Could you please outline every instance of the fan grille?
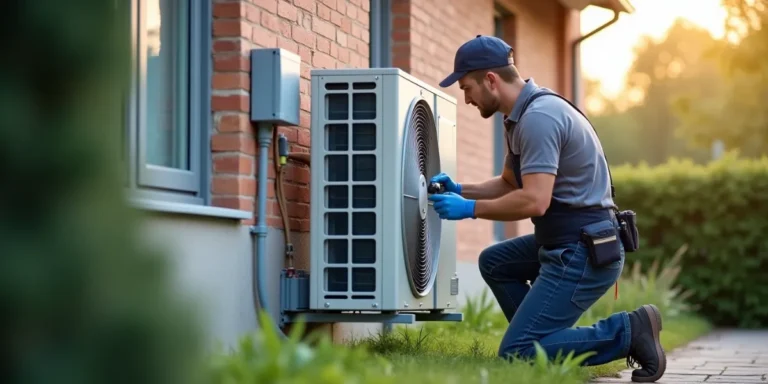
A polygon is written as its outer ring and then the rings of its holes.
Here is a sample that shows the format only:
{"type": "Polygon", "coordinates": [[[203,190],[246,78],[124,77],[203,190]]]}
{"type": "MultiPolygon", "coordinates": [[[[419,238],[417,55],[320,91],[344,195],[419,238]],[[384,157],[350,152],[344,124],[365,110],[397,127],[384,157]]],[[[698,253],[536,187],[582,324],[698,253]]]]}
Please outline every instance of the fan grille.
{"type": "Polygon", "coordinates": [[[427,205],[426,193],[427,181],[430,177],[440,172],[440,160],[436,124],[429,104],[424,99],[418,98],[412,102],[405,129],[404,144],[405,148],[403,166],[403,230],[406,264],[408,271],[408,277],[412,291],[415,296],[424,296],[429,293],[435,279],[440,247],[441,221],[437,213],[427,205]]]}

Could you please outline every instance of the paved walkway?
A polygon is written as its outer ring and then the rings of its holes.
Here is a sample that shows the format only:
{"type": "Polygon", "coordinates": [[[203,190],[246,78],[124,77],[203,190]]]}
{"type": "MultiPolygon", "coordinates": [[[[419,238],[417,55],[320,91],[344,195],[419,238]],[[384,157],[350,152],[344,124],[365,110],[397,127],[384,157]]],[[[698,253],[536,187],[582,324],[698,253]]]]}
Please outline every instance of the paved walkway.
{"type": "MultiPolygon", "coordinates": [[[[768,384],[768,331],[732,330],[718,330],[683,347],[667,352],[667,369],[665,375],[656,383],[731,383],[735,384],[764,383],[768,384]]],[[[631,383],[631,369],[623,371],[621,378],[600,378],[594,383],[631,383]]]]}

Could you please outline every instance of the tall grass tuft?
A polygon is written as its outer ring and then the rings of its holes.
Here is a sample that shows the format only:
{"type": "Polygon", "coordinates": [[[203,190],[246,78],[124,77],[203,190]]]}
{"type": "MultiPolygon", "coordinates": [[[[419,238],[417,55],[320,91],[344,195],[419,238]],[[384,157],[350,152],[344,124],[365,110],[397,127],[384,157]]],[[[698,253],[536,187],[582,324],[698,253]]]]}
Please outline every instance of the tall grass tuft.
{"type": "MultiPolygon", "coordinates": [[[[217,355],[213,368],[214,383],[304,383],[323,384],[420,382],[425,383],[554,383],[559,384],[584,383],[594,376],[611,376],[625,367],[618,362],[597,367],[583,368],[583,363],[592,353],[549,356],[538,344],[533,360],[503,360],[497,356],[498,345],[508,323],[488,289],[477,296],[468,298],[462,310],[466,319],[459,323],[425,323],[414,326],[396,326],[391,333],[380,332],[363,338],[352,339],[345,345],[331,344],[325,335],[313,334],[302,343],[294,332],[288,340],[280,340],[269,325],[269,318],[262,318],[266,325],[257,334],[247,337],[233,352],[217,355]]],[[[612,289],[579,320],[580,325],[587,325],[616,311],[631,310],[648,303],[657,304],[665,317],[665,328],[670,330],[672,337],[663,336],[666,347],[678,345],[703,333],[708,329],[706,323],[693,317],[685,300],[690,294],[677,288],[676,279],[681,271],[678,262],[688,247],[684,246],[661,268],[655,266],[644,276],[637,264],[621,278],[619,300],[615,301],[612,289]]]]}
{"type": "Polygon", "coordinates": [[[606,316],[619,311],[632,311],[644,304],[653,304],[658,307],[664,318],[672,318],[693,313],[697,308],[689,304],[686,300],[694,293],[690,290],[683,290],[677,283],[677,278],[681,272],[680,260],[689,248],[684,243],[666,263],[660,264],[657,259],[645,274],[641,274],[641,261],[633,262],[631,270],[626,270],[619,282],[619,295],[618,300],[614,299],[613,291],[606,294],[580,317],[578,325],[589,325],[606,316]]]}

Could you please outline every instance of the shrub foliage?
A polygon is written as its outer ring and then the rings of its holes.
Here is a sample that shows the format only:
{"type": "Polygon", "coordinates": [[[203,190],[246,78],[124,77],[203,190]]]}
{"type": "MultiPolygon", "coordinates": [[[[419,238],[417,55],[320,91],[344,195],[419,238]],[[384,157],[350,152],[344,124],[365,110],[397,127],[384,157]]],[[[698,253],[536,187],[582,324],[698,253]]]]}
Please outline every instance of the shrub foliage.
{"type": "Polygon", "coordinates": [[[651,266],[654,261],[664,262],[682,246],[687,245],[688,249],[682,257],[678,280],[681,286],[692,291],[691,302],[716,325],[754,327],[768,325],[768,285],[764,284],[768,264],[768,158],[753,160],[738,159],[733,153],[707,165],[695,165],[687,161],[672,160],[662,166],[614,167],[613,171],[618,203],[622,209],[631,209],[636,212],[641,239],[639,252],[628,254],[628,264],[639,259],[644,266],[651,266]]]}
{"type": "Polygon", "coordinates": [[[197,383],[202,352],[194,312],[176,298],[163,258],[142,249],[137,241],[137,213],[125,205],[124,168],[120,161],[124,98],[130,60],[130,1],[58,0],[23,1],[9,0],[0,16],[5,60],[0,61],[0,180],[0,302],[3,308],[2,335],[5,383],[197,383]]]}

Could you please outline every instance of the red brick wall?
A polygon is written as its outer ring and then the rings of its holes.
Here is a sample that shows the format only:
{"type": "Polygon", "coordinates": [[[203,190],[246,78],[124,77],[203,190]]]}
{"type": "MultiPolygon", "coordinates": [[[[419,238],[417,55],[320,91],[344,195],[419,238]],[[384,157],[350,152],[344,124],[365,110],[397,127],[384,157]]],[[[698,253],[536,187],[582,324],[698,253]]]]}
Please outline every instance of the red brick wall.
{"type": "MultiPolygon", "coordinates": [[[[280,47],[299,54],[302,60],[301,103],[301,122],[299,127],[280,127],[291,143],[291,150],[309,151],[310,68],[367,67],[369,62],[369,20],[370,0],[228,0],[214,2],[213,43],[214,66],[212,106],[215,130],[212,134],[213,172],[211,188],[214,206],[254,210],[258,146],[248,119],[249,101],[249,50],[256,47],[280,47]]],[[[459,45],[478,34],[493,34],[494,0],[392,0],[392,63],[437,87],[438,82],[452,70],[454,52],[459,45]]],[[[516,62],[524,77],[534,77],[539,84],[570,94],[570,41],[578,32],[578,12],[564,10],[557,0],[543,0],[537,3],[525,0],[497,0],[514,15],[514,41],[510,41],[516,52],[516,62]]],[[[465,104],[457,86],[444,90],[458,99],[458,179],[464,182],[481,181],[493,176],[493,122],[480,117],[476,109],[465,104]]],[[[292,164],[286,171],[286,197],[289,202],[290,224],[292,231],[309,231],[309,169],[292,164]]],[[[491,222],[478,221],[459,222],[457,245],[460,260],[474,261],[482,249],[493,241],[493,228],[491,222]]],[[[271,227],[282,228],[273,188],[274,171],[270,160],[268,194],[268,223],[271,227]]],[[[530,231],[530,225],[511,225],[510,233],[521,234],[530,231]]]]}
{"type": "MultiPolygon", "coordinates": [[[[268,47],[284,48],[301,56],[301,110],[299,127],[280,127],[280,131],[287,136],[292,151],[308,151],[310,142],[310,68],[367,67],[369,62],[369,16],[370,2],[366,0],[236,0],[232,1],[213,1],[213,60],[214,64],[212,105],[215,130],[212,134],[213,175],[211,186],[213,205],[223,207],[253,211],[257,187],[256,174],[258,167],[258,144],[248,118],[249,104],[249,52],[251,48],[268,47]]],[[[293,165],[286,168],[285,187],[291,230],[305,232],[309,230],[309,168],[293,165]]],[[[268,226],[278,228],[283,228],[274,194],[274,174],[270,149],[269,179],[268,226]]]]}
{"type": "MultiPolygon", "coordinates": [[[[463,43],[479,34],[493,35],[494,0],[455,0],[448,2],[436,0],[393,0],[393,64],[406,70],[436,87],[441,79],[452,71],[455,51],[463,43]]],[[[522,0],[499,0],[499,4],[514,14],[513,31],[505,30],[514,36],[514,41],[508,41],[516,51],[516,61],[523,77],[534,77],[537,83],[560,92],[568,92],[566,85],[569,80],[569,64],[563,62],[568,54],[565,48],[572,35],[566,35],[566,29],[573,30],[572,19],[568,25],[565,20],[574,12],[565,10],[557,0],[544,0],[537,2],[522,0]]],[[[494,175],[493,140],[493,119],[482,119],[475,107],[464,104],[462,92],[454,85],[444,91],[457,98],[458,105],[458,179],[463,182],[483,181],[494,175]]],[[[458,222],[457,238],[458,256],[460,260],[475,261],[482,249],[493,242],[493,227],[491,222],[477,220],[458,222]]],[[[512,233],[520,234],[530,232],[530,226],[525,223],[513,226],[512,233]]]]}
{"type": "MultiPolygon", "coordinates": [[[[493,5],[491,1],[456,0],[448,2],[437,0],[393,0],[393,63],[435,87],[453,68],[454,54],[459,45],[479,34],[493,34],[493,5]]],[[[493,119],[484,120],[473,107],[465,105],[463,97],[457,85],[444,90],[456,98],[459,105],[457,112],[458,117],[457,128],[458,174],[454,176],[462,182],[483,181],[493,174],[493,119]]],[[[475,259],[480,250],[492,240],[493,223],[482,221],[465,221],[457,224],[457,250],[459,259],[475,259]]]]}

